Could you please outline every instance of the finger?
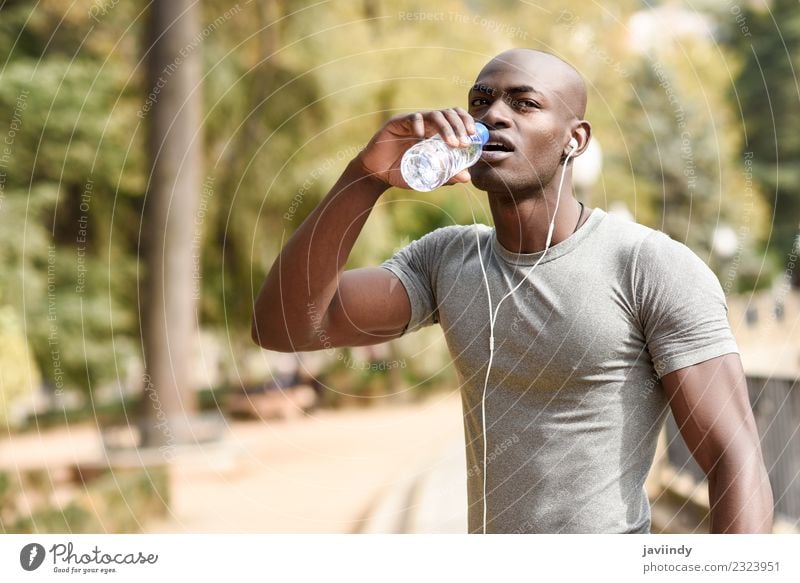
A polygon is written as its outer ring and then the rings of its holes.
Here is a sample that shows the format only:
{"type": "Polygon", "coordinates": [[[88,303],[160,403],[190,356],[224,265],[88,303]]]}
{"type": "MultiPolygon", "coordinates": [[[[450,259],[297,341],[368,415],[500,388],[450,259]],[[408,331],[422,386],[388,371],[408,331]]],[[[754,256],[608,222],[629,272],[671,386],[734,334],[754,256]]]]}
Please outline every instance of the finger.
{"type": "Polygon", "coordinates": [[[421,139],[425,139],[425,127],[423,114],[421,112],[417,112],[411,115],[412,131],[415,138],[421,139]]]}
{"type": "Polygon", "coordinates": [[[461,144],[450,123],[442,111],[435,111],[429,112],[427,120],[434,129],[438,132],[448,145],[452,147],[459,147],[461,144]]]}
{"type": "Polygon", "coordinates": [[[449,109],[442,112],[452,127],[462,146],[469,146],[470,141],[464,122],[459,114],[454,109],[449,109]]]}
{"type": "Polygon", "coordinates": [[[471,176],[468,170],[465,169],[454,176],[445,184],[452,185],[460,183],[467,183],[471,181],[471,176]]]}
{"type": "Polygon", "coordinates": [[[460,107],[455,107],[454,110],[461,118],[464,124],[469,135],[475,135],[477,132],[474,119],[467,111],[460,107]]]}

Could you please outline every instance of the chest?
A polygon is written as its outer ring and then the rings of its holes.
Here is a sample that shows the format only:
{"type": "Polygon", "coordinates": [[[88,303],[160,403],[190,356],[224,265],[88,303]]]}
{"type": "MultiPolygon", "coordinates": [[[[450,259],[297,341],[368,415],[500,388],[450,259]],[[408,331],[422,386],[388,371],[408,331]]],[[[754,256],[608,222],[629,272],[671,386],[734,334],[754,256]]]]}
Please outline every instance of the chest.
{"type": "MultiPolygon", "coordinates": [[[[601,263],[584,261],[541,263],[528,276],[529,266],[513,268],[494,260],[487,262],[487,276],[491,298],[492,314],[496,313],[494,328],[495,354],[493,373],[510,382],[528,383],[535,379],[548,386],[562,386],[567,379],[605,379],[625,374],[625,370],[641,359],[645,350],[645,342],[632,300],[632,292],[624,273],[611,276],[601,263]],[[520,282],[516,291],[501,301],[520,282]]],[[[468,379],[482,372],[488,359],[490,305],[484,280],[477,258],[469,258],[459,265],[447,268],[438,275],[435,290],[441,326],[459,372],[468,379]]]]}

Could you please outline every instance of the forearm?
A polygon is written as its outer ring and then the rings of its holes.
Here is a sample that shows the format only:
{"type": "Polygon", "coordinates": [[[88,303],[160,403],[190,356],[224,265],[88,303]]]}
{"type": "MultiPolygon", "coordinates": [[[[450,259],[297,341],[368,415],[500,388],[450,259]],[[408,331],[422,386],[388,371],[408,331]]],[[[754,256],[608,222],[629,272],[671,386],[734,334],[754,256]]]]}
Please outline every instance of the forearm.
{"type": "Polygon", "coordinates": [[[368,174],[357,158],[350,162],[341,177],[326,196],[291,237],[277,258],[265,280],[255,304],[253,324],[253,339],[262,346],[276,350],[289,351],[301,350],[314,334],[314,323],[325,314],[336,291],[337,283],[352,249],[375,203],[388,186],[368,174]]]}
{"type": "Polygon", "coordinates": [[[734,459],[730,456],[723,456],[708,477],[710,503],[711,507],[711,533],[768,533],[772,532],[773,508],[773,498],[767,474],[759,450],[753,452],[749,460],[742,462],[734,459]]]}

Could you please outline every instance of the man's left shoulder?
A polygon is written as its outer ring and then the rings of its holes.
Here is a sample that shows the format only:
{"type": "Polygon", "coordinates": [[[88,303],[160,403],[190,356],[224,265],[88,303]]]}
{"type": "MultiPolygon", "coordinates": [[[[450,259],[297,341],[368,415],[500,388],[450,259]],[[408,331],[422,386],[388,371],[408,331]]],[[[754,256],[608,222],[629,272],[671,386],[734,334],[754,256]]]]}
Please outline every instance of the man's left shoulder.
{"type": "MultiPolygon", "coordinates": [[[[611,212],[599,211],[601,215],[596,233],[604,240],[602,244],[622,253],[634,253],[646,238],[657,231],[651,228],[611,212]]],[[[599,212],[596,208],[594,212],[599,212]]]]}
{"type": "Polygon", "coordinates": [[[645,269],[651,268],[674,273],[682,277],[700,274],[707,276],[716,277],[703,259],[685,243],[674,239],[664,232],[651,229],[649,234],[644,238],[640,247],[636,263],[645,269]]]}
{"type": "Polygon", "coordinates": [[[718,277],[701,257],[685,244],[672,238],[662,231],[653,230],[642,243],[634,263],[634,287],[642,294],[654,294],[661,297],[670,297],[696,305],[711,303],[725,304],[724,293],[718,277]]]}
{"type": "Polygon", "coordinates": [[[604,213],[594,234],[596,238],[593,242],[599,250],[612,261],[619,273],[627,272],[631,267],[635,267],[637,259],[646,240],[658,235],[658,231],[627,218],[618,216],[612,213],[604,213]]]}

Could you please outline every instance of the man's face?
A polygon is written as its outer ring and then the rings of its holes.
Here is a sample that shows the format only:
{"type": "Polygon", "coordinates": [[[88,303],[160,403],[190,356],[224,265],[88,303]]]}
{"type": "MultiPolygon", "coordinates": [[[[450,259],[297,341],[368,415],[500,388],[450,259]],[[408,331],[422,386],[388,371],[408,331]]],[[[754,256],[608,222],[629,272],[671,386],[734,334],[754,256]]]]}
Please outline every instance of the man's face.
{"type": "Polygon", "coordinates": [[[519,193],[531,190],[538,191],[553,179],[570,136],[569,120],[576,119],[565,105],[562,93],[558,89],[558,72],[547,62],[538,63],[535,58],[510,56],[490,61],[482,70],[468,96],[468,111],[476,120],[485,122],[490,129],[490,137],[480,161],[470,169],[473,184],[483,191],[519,193]]]}

